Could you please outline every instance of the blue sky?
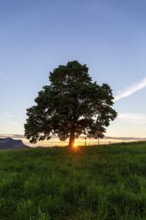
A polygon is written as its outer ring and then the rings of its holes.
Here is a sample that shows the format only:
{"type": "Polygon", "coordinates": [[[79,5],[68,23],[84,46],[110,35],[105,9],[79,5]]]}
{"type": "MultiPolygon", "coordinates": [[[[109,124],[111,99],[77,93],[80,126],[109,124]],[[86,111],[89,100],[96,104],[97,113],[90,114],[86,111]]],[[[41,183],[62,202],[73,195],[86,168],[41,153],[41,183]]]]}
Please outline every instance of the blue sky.
{"type": "Polygon", "coordinates": [[[34,100],[43,86],[49,83],[48,77],[50,72],[59,65],[65,65],[68,61],[77,60],[82,64],[86,64],[89,68],[89,73],[94,81],[97,81],[98,84],[107,83],[111,86],[115,99],[114,109],[117,110],[119,117],[108,127],[106,135],[111,136],[142,137],[146,137],[146,104],[145,100],[146,88],[146,7],[146,0],[0,0],[0,134],[24,134],[24,125],[26,118],[26,109],[34,105],[34,100]]]}

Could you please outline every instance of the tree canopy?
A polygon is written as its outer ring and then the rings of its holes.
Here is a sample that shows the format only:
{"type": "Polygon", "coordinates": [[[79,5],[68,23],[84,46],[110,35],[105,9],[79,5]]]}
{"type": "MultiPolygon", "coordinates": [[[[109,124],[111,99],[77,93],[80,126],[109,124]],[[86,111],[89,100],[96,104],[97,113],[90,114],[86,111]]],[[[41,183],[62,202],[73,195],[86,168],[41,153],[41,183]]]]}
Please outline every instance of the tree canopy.
{"type": "Polygon", "coordinates": [[[27,119],[25,125],[25,136],[33,143],[41,140],[50,139],[53,135],[57,135],[59,139],[63,141],[69,138],[69,146],[72,147],[74,143],[75,138],[78,138],[82,133],[85,137],[94,138],[102,138],[105,132],[111,121],[115,119],[117,115],[116,111],[112,107],[114,98],[110,86],[107,84],[98,85],[96,82],[92,82],[92,80],[88,73],[88,69],[86,65],[82,65],[77,61],[71,61],[65,65],[61,65],[57,68],[52,71],[49,76],[50,85],[44,86],[42,90],[38,93],[38,96],[35,100],[36,105],[32,106],[33,107],[27,109],[27,119]]]}

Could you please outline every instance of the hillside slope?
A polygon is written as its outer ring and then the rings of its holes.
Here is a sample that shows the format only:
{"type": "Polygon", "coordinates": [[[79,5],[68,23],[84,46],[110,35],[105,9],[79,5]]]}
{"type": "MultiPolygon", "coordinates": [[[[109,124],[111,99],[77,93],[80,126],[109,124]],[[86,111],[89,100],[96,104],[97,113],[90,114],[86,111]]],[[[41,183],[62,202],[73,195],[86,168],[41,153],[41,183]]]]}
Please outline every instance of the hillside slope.
{"type": "Polygon", "coordinates": [[[29,146],[24,145],[22,141],[20,140],[15,140],[11,138],[7,137],[9,138],[0,138],[0,149],[15,149],[26,148],[29,146]]]}

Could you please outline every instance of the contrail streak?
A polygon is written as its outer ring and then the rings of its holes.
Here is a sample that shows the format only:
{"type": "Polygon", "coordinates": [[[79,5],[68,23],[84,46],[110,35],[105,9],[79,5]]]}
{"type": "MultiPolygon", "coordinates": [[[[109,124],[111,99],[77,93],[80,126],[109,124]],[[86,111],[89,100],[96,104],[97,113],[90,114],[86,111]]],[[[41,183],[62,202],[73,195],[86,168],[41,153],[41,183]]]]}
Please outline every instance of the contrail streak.
{"type": "Polygon", "coordinates": [[[143,79],[143,80],[138,83],[133,85],[122,91],[119,91],[117,95],[115,97],[114,101],[117,101],[121,99],[131,95],[136,92],[144,88],[145,86],[146,88],[146,78],[143,79]]]}

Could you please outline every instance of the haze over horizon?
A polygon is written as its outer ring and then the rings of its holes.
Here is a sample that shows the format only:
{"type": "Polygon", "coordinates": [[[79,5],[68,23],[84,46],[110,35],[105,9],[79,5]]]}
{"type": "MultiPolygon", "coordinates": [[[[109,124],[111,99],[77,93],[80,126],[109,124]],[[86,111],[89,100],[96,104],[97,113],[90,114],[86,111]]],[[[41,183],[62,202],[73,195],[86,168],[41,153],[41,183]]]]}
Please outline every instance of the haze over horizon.
{"type": "Polygon", "coordinates": [[[24,125],[26,118],[26,109],[34,105],[34,100],[43,86],[49,84],[48,73],[60,65],[65,65],[68,61],[77,60],[82,64],[86,64],[89,69],[89,73],[93,80],[99,84],[106,83],[112,88],[115,99],[115,103],[113,107],[118,113],[118,117],[110,125],[107,130],[106,136],[119,137],[146,137],[146,105],[145,101],[146,87],[146,31],[145,27],[146,19],[146,2],[143,0],[80,0],[69,1],[65,0],[60,1],[58,0],[27,0],[23,1],[13,0],[0,0],[0,25],[1,29],[0,40],[0,80],[1,84],[0,89],[0,98],[1,102],[0,115],[0,134],[13,134],[24,135],[24,125]]]}

